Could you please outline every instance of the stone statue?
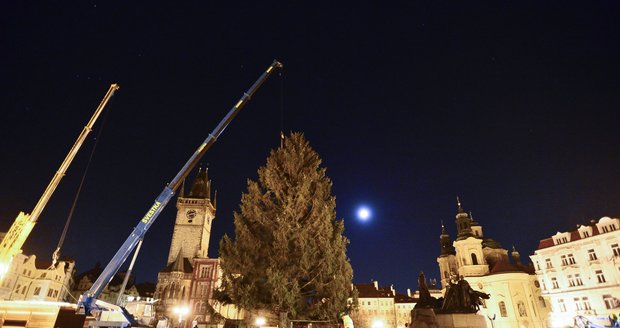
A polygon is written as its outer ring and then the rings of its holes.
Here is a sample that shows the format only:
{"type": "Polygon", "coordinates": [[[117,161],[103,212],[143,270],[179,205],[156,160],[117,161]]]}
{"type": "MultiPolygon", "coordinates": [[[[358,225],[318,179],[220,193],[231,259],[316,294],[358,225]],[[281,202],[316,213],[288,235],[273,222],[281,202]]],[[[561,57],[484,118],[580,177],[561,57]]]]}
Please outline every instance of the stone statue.
{"type": "Polygon", "coordinates": [[[479,307],[482,303],[481,299],[489,299],[490,295],[485,293],[473,290],[468,282],[461,276],[458,281],[450,280],[445,295],[443,304],[441,310],[444,313],[476,313],[479,309],[479,307]]]}
{"type": "Polygon", "coordinates": [[[418,308],[432,308],[435,306],[436,300],[435,298],[431,297],[430,292],[427,286],[425,276],[423,272],[421,272],[418,279],[419,299],[415,307],[418,308]]]}

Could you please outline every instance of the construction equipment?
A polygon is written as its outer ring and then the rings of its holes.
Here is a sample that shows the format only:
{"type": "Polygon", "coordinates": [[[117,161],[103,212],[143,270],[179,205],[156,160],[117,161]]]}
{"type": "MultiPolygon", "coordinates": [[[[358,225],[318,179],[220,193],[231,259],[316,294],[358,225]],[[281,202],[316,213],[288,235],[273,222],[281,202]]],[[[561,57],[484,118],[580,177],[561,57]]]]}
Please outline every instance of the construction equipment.
{"type": "Polygon", "coordinates": [[[114,93],[120,87],[116,84],[112,84],[91,118],[78,137],[76,141],[52,179],[34,208],[31,214],[20,212],[4,238],[0,245],[0,281],[3,279],[10,266],[13,256],[19,253],[22,247],[33,228],[44,208],[47,204],[53,193],[64,176],[68,168],[87,136],[90,132],[95,122],[114,93]]]}
{"type": "MultiPolygon", "coordinates": [[[[196,165],[209,148],[213,145],[219,136],[247,102],[271,74],[277,68],[281,68],[282,64],[275,59],[272,64],[268,68],[243,95],[240,99],[196,150],[170,183],[167,184],[144,216],[135,227],[129,236],[116,253],[93,284],[89,290],[82,295],[78,304],[80,313],[90,314],[94,310],[106,310],[100,305],[101,301],[97,300],[98,297],[122,265],[136,245],[142,240],[145,234],[157,218],[182,183],[185,178],[196,165]]],[[[126,319],[133,325],[136,324],[131,316],[125,315],[126,319]]]]}

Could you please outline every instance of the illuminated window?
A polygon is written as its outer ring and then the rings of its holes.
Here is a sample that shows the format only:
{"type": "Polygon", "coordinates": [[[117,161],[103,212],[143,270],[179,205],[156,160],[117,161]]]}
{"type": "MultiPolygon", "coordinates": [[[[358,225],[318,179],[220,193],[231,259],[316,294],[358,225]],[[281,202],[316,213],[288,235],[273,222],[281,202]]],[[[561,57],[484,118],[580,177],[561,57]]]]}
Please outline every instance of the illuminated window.
{"type": "Polygon", "coordinates": [[[504,302],[502,301],[500,301],[498,305],[499,305],[500,313],[501,316],[503,317],[507,317],[507,310],[504,302]]]}
{"type": "Polygon", "coordinates": [[[597,260],[597,256],[594,249],[590,249],[589,251],[588,249],[589,260],[592,261],[597,260]]]}

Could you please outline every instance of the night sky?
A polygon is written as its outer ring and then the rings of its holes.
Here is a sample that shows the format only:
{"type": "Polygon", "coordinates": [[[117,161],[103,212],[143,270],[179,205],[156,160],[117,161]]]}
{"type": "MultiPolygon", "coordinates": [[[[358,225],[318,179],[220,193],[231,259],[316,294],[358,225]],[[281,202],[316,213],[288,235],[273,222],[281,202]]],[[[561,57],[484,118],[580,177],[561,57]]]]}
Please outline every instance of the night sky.
{"type": "MultiPolygon", "coordinates": [[[[0,4],[0,152],[0,231],[6,231],[19,211],[30,212],[112,82],[121,85],[40,218],[25,246],[25,254],[38,254],[38,262],[48,261],[57,243],[96,136],[105,121],[94,158],[62,254],[76,259],[79,273],[92,267],[96,262],[107,263],[167,183],[245,91],[275,58],[286,64],[282,76],[273,75],[236,118],[202,160],[219,195],[209,254],[215,258],[221,235],[234,233],[232,218],[249,178],[255,180],[271,149],[279,146],[279,131],[302,131],[323,160],[337,199],[337,216],[345,219],[345,234],[350,240],[348,251],[357,284],[375,279],[400,291],[417,288],[416,275],[421,271],[436,279],[441,219],[455,238],[456,195],[484,228],[485,235],[499,241],[506,249],[515,245],[523,257],[532,254],[539,240],[603,216],[620,216],[620,18],[619,1],[432,1],[380,3],[321,1],[145,1],[127,3],[108,1],[5,1],[0,4]],[[355,215],[358,205],[368,205],[374,213],[369,222],[359,222],[355,215]]],[[[166,262],[175,214],[175,198],[148,232],[135,271],[138,282],[153,281],[166,262]]]]}

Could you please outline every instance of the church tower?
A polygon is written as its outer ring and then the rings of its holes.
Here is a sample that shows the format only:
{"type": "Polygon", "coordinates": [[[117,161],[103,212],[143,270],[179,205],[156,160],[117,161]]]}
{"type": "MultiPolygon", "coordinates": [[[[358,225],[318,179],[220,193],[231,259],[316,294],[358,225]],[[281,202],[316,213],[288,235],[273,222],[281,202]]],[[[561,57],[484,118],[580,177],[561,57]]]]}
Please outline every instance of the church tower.
{"type": "MultiPolygon", "coordinates": [[[[210,182],[206,170],[199,169],[187,196],[185,194],[185,182],[180,190],[176,205],[177,211],[166,267],[158,273],[158,279],[154,297],[159,300],[156,306],[156,312],[160,315],[164,315],[171,319],[175,316],[174,309],[180,306],[194,306],[193,297],[205,298],[195,290],[195,279],[197,268],[202,269],[202,265],[196,265],[202,261],[209,261],[217,263],[218,259],[208,259],[208,250],[212,221],[215,216],[215,199],[211,202],[210,182]]],[[[196,318],[200,311],[205,312],[204,308],[198,307],[198,312],[194,307],[189,315],[196,318]]],[[[200,317],[204,321],[204,314],[200,317]]]]}
{"type": "Polygon", "coordinates": [[[193,183],[187,196],[184,195],[184,186],[182,187],[176,204],[177,210],[176,219],[170,248],[167,263],[168,265],[176,261],[178,256],[191,260],[195,258],[207,258],[211,231],[212,221],[215,217],[215,205],[211,201],[211,182],[208,178],[207,170],[200,169],[193,183]]]}
{"type": "Polygon", "coordinates": [[[440,238],[440,254],[437,260],[439,266],[441,277],[441,282],[442,288],[445,288],[448,284],[452,275],[457,275],[457,266],[455,254],[456,254],[449,235],[445,227],[442,222],[442,228],[440,238]]]}
{"type": "Polygon", "coordinates": [[[453,244],[456,251],[456,257],[458,268],[458,274],[466,277],[471,276],[481,276],[487,274],[489,270],[483,250],[483,241],[482,236],[476,236],[482,233],[482,227],[469,216],[463,209],[459,198],[457,196],[457,212],[455,221],[457,226],[457,237],[453,244]],[[472,230],[472,225],[475,228],[472,230]],[[478,232],[476,235],[474,231],[478,232]]]}

